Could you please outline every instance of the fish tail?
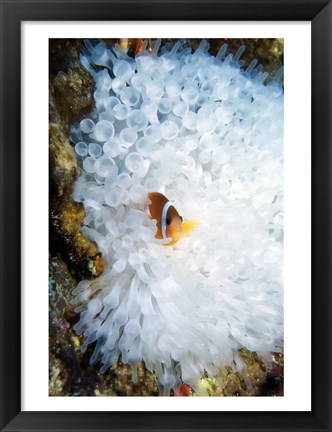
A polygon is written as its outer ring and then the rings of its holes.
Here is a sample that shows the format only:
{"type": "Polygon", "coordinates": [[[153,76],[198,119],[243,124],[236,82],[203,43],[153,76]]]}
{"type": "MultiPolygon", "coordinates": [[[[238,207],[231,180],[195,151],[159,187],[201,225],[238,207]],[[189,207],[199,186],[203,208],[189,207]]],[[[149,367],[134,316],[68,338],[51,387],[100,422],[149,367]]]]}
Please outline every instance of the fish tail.
{"type": "Polygon", "coordinates": [[[189,234],[192,230],[197,228],[199,226],[199,222],[198,221],[193,219],[194,220],[185,221],[187,222],[182,223],[182,234],[184,237],[189,234]]]}

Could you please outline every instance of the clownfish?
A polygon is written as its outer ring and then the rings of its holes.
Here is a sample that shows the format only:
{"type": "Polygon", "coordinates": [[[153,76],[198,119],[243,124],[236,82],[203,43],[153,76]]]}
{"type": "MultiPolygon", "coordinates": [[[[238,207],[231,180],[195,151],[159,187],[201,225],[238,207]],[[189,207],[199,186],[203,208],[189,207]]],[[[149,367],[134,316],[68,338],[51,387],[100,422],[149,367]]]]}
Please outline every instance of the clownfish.
{"type": "Polygon", "coordinates": [[[148,193],[148,197],[151,201],[149,208],[150,214],[152,219],[156,219],[157,223],[157,231],[155,235],[156,239],[161,239],[172,238],[172,240],[164,246],[171,246],[178,242],[179,239],[186,236],[191,230],[197,227],[198,223],[194,220],[183,222],[183,218],[179,214],[171,201],[162,194],[157,192],[148,193]]]}

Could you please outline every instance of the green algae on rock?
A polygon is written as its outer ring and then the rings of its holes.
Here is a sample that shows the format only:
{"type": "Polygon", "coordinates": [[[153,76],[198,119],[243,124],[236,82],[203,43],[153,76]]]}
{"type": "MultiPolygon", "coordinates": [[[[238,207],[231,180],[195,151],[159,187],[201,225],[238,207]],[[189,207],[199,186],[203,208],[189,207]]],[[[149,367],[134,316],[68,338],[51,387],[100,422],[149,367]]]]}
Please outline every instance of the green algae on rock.
{"type": "Polygon", "coordinates": [[[87,277],[92,277],[101,274],[104,268],[103,260],[94,243],[83,237],[80,231],[83,224],[84,213],[82,205],[73,201],[72,196],[73,185],[77,178],[79,171],[72,147],[69,141],[69,126],[71,122],[89,112],[92,107],[92,92],[94,85],[93,79],[80,62],[78,55],[80,47],[80,40],[73,40],[51,39],[50,44],[49,118],[49,152],[50,186],[50,232],[51,238],[50,247],[61,252],[64,258],[71,263],[76,272],[87,277]]]}
{"type": "Polygon", "coordinates": [[[68,270],[67,266],[59,257],[52,257],[50,261],[49,271],[50,275],[49,290],[49,396],[159,396],[155,374],[148,373],[143,364],[139,365],[137,383],[133,385],[130,367],[119,362],[117,366],[113,368],[106,374],[101,375],[97,367],[89,366],[88,361],[89,351],[82,357],[81,348],[81,339],[71,330],[78,318],[68,301],[71,297],[70,292],[76,285],[76,281],[68,270]]]}

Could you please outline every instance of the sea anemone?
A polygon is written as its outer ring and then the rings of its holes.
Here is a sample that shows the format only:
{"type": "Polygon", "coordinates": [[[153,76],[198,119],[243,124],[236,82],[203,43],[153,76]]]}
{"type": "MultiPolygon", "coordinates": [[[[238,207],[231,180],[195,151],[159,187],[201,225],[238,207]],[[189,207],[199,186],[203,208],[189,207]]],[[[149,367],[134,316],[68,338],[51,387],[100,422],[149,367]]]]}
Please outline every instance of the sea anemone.
{"type": "Polygon", "coordinates": [[[217,377],[226,365],[238,371],[243,367],[238,351],[241,346],[261,354],[282,351],[283,329],[283,89],[279,82],[282,71],[266,84],[267,76],[254,60],[245,70],[240,59],[244,46],[233,57],[224,45],[215,57],[209,54],[207,41],[203,40],[194,53],[183,40],[160,46],[160,40],[155,41],[152,53],[142,51],[134,59],[116,46],[112,48],[103,42],[86,40],[80,60],[93,76],[96,84],[94,95],[95,107],[89,116],[71,127],[71,138],[82,167],[74,192],[74,200],[84,203],[85,215],[83,234],[97,244],[106,264],[105,272],[98,279],[80,282],[74,292],[73,302],[80,317],[74,331],[84,335],[83,352],[89,344],[96,343],[90,364],[102,363],[101,372],[116,364],[120,356],[123,363],[131,365],[135,382],[137,364],[143,360],[148,370],[157,372],[159,384],[167,394],[183,382],[190,385],[201,395],[200,378],[203,373],[217,377]],[[149,217],[150,192],[160,192],[170,199],[184,220],[196,219],[198,227],[172,246],[165,247],[166,239],[156,239],[156,220],[149,217]]]}

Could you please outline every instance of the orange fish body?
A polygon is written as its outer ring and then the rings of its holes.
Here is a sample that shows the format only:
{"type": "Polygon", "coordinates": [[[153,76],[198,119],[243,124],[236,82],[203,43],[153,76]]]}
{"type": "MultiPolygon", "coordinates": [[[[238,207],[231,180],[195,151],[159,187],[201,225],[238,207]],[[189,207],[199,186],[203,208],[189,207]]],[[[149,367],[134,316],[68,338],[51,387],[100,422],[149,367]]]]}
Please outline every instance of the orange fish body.
{"type": "Polygon", "coordinates": [[[185,236],[190,231],[197,226],[196,221],[190,221],[183,223],[183,218],[179,214],[173,205],[173,203],[166,198],[163,194],[156,192],[148,193],[148,197],[151,201],[149,208],[150,214],[152,219],[156,219],[157,223],[157,232],[155,236],[158,239],[162,239],[171,238],[172,240],[165,245],[169,246],[174,245],[180,238],[185,236]]]}

